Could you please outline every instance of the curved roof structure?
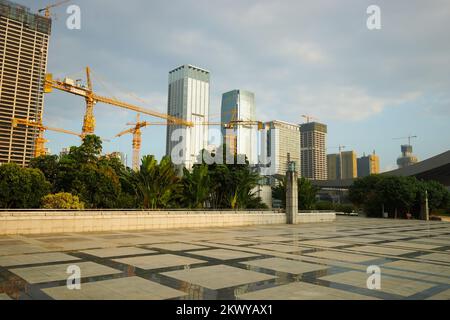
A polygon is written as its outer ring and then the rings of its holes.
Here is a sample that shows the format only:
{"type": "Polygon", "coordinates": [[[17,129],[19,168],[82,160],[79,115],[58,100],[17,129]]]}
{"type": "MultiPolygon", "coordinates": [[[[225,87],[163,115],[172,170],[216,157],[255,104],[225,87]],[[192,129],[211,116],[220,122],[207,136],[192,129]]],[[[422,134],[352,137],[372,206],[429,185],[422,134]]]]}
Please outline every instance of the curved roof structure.
{"type": "Polygon", "coordinates": [[[446,186],[450,186],[450,150],[443,153],[428,159],[406,167],[382,173],[386,175],[403,176],[414,176],[419,179],[428,180],[434,180],[439,182],[446,186]]]}
{"type": "MultiPolygon", "coordinates": [[[[409,166],[399,169],[382,173],[383,175],[404,176],[414,176],[419,179],[426,180],[434,180],[439,182],[448,187],[450,187],[450,149],[448,151],[433,157],[409,166]]],[[[346,189],[353,184],[354,179],[347,179],[345,180],[329,180],[325,181],[313,180],[313,184],[322,188],[346,189]]]]}

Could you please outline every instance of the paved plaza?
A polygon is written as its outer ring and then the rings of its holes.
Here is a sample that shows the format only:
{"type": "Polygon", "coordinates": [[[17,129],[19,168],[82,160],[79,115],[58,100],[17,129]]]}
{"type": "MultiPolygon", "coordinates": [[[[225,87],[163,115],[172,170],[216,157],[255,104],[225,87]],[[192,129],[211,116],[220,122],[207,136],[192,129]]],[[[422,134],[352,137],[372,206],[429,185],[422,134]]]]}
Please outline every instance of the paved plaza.
{"type": "Polygon", "coordinates": [[[346,217],[338,217],[337,222],[295,225],[276,225],[224,228],[137,231],[133,232],[71,233],[44,235],[0,236],[0,299],[177,299],[187,300],[208,299],[235,299],[244,300],[291,299],[295,300],[328,299],[362,300],[375,299],[450,299],[450,223],[346,217]],[[381,288],[373,291],[367,288],[368,266],[378,266],[381,270],[381,288]],[[81,290],[67,289],[68,267],[77,265],[81,271],[81,290]]]}

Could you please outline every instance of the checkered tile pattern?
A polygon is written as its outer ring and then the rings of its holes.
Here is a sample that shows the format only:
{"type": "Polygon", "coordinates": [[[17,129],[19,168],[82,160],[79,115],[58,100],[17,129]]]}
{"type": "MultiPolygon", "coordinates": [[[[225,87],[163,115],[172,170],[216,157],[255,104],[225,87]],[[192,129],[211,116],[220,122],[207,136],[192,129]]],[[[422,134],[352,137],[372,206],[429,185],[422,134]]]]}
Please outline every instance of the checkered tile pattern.
{"type": "Polygon", "coordinates": [[[205,299],[295,299],[357,300],[374,299],[450,299],[450,223],[434,222],[338,217],[337,222],[299,225],[279,225],[207,229],[153,230],[134,232],[71,233],[48,235],[8,236],[0,237],[0,299],[186,299],[190,300],[205,299]],[[381,271],[381,288],[375,290],[367,288],[368,266],[378,266],[381,271]],[[73,265],[81,271],[81,290],[69,290],[66,283],[73,271],[73,265]]]}

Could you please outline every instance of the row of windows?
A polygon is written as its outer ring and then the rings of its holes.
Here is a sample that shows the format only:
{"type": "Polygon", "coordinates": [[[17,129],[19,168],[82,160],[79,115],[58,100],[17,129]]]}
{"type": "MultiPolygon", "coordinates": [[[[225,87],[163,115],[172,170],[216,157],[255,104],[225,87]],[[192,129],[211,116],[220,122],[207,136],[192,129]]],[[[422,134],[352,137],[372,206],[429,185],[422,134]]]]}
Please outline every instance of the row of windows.
{"type": "Polygon", "coordinates": [[[14,74],[18,73],[23,74],[34,74],[35,76],[39,76],[43,77],[45,73],[45,71],[44,70],[40,71],[42,69],[41,66],[34,66],[30,63],[17,65],[18,64],[9,65],[5,65],[2,59],[2,65],[4,74],[5,73],[10,73],[14,74]]]}
{"type": "Polygon", "coordinates": [[[12,60],[8,58],[2,60],[2,64],[6,67],[9,67],[9,70],[13,73],[17,73],[17,68],[20,68],[20,71],[24,71],[32,69],[32,68],[40,70],[45,66],[45,61],[42,62],[36,61],[33,63],[30,61],[22,60],[24,59],[18,60],[12,60]]]}

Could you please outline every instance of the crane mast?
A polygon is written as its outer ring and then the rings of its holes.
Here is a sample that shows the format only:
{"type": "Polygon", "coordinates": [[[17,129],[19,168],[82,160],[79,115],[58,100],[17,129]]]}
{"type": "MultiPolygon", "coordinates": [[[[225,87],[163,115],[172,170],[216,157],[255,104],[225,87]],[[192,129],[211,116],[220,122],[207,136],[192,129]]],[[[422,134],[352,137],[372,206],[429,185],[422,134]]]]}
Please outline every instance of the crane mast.
{"type": "Polygon", "coordinates": [[[127,125],[132,125],[133,127],[123,131],[116,135],[116,137],[120,137],[126,134],[133,134],[132,147],[133,151],[132,158],[132,168],[134,171],[138,171],[139,167],[141,147],[142,145],[142,133],[141,129],[153,125],[168,125],[168,123],[153,123],[145,121],[140,121],[140,114],[137,114],[136,123],[127,123],[127,125]]]}

